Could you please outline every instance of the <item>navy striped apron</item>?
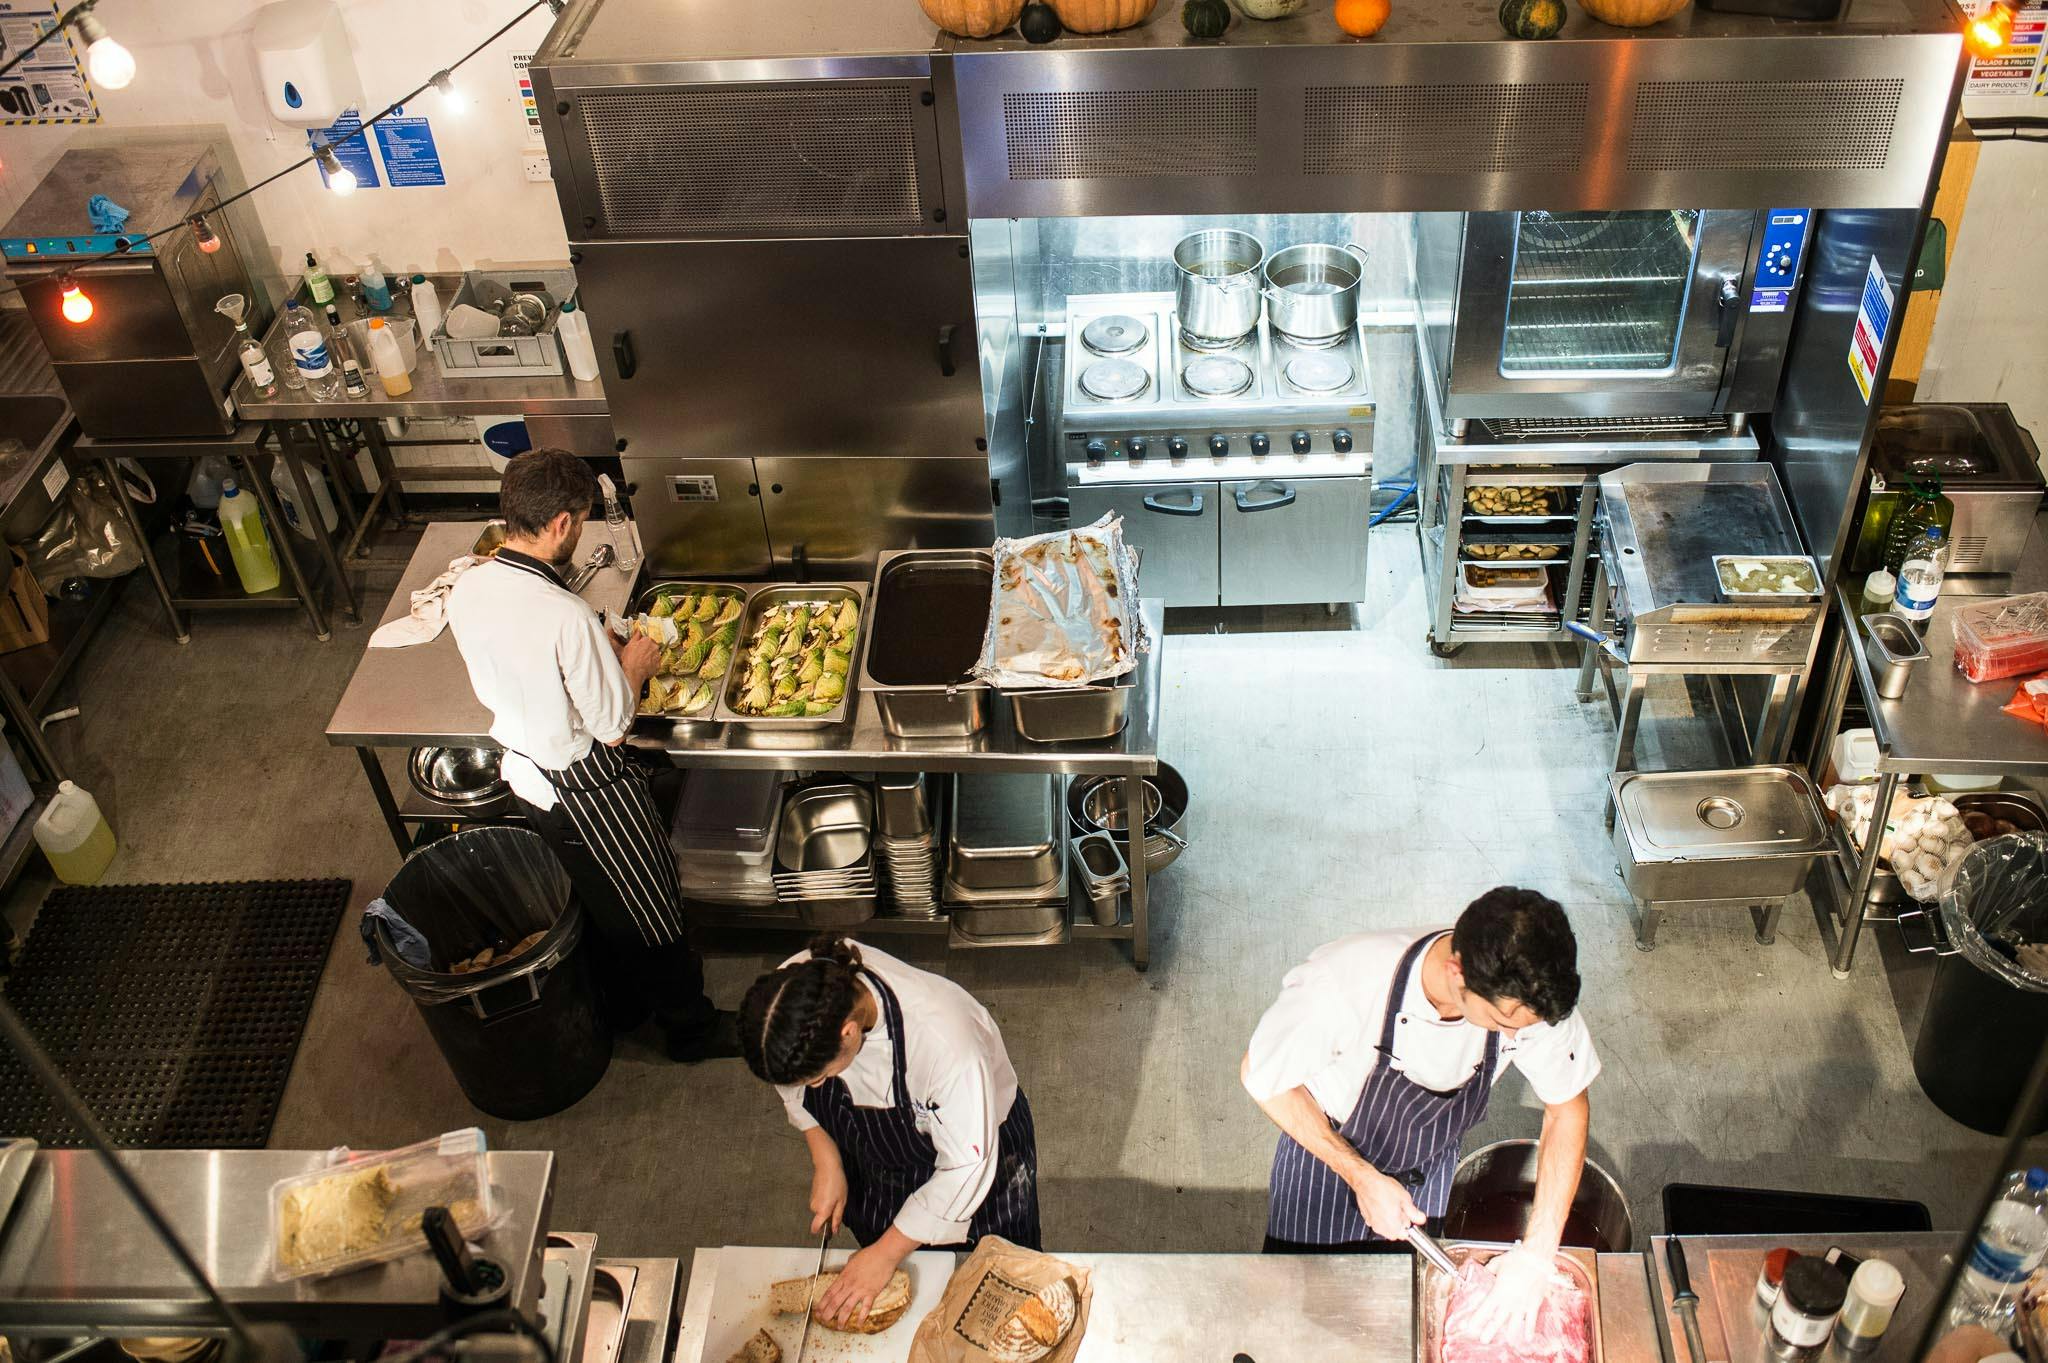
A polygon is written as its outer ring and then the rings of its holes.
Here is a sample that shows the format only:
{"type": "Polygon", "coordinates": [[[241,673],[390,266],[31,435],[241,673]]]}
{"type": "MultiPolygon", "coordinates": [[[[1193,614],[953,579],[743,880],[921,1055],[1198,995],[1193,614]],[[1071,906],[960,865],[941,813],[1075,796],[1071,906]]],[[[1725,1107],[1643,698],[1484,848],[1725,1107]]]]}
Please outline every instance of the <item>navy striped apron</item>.
{"type": "MultiPolygon", "coordinates": [[[[838,1146],[850,1188],[844,1222],[863,1246],[871,1244],[887,1230],[912,1193],[928,1181],[936,1170],[936,1149],[929,1135],[919,1130],[908,1092],[904,1018],[895,994],[874,972],[862,968],[859,972],[877,993],[892,1046],[892,1105],[873,1109],[855,1105],[845,1080],[838,1076],[805,1090],[803,1106],[838,1146]]],[[[967,1246],[992,1233],[1031,1250],[1041,1249],[1035,1132],[1028,1103],[1021,1088],[999,1129],[996,1179],[970,1223],[967,1246]]]]}
{"type": "MultiPolygon", "coordinates": [[[[1405,1184],[1417,1206],[1431,1218],[1445,1213],[1458,1150],[1465,1134],[1483,1119],[1488,1106],[1499,1041],[1498,1033],[1488,1031],[1484,1056],[1476,1072],[1459,1088],[1440,1093],[1413,1082],[1391,1064],[1400,1008],[1411,973],[1439,934],[1418,940],[1404,953],[1393,975],[1377,1047],[1378,1057],[1353,1111],[1335,1130],[1376,1170],[1405,1184]]],[[[1299,1244],[1334,1245],[1380,1239],[1366,1226],[1351,1188],[1334,1170],[1283,1132],[1276,1152],[1269,1183],[1268,1237],[1299,1244]]]]}
{"type": "MultiPolygon", "coordinates": [[[[610,881],[635,930],[646,945],[659,947],[684,940],[686,932],[682,896],[672,846],[649,791],[644,774],[627,762],[621,751],[593,741],[590,752],[566,769],[551,770],[534,763],[548,781],[592,858],[610,881]]],[[[501,548],[496,561],[539,577],[566,591],[566,584],[552,567],[530,556],[501,548]]]]}

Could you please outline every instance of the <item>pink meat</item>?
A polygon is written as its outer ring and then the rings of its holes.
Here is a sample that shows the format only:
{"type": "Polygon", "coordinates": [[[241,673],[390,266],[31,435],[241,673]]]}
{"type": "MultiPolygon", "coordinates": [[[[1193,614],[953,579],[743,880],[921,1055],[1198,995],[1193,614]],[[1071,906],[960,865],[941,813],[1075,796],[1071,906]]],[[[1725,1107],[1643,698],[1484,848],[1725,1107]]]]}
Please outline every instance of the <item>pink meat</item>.
{"type": "Polygon", "coordinates": [[[1443,1363],[1586,1363],[1591,1358],[1589,1301],[1586,1293],[1570,1275],[1559,1272],[1539,1312],[1534,1333],[1522,1341],[1500,1337],[1489,1343],[1482,1340],[1474,1318],[1479,1306],[1495,1291],[1496,1279],[1483,1265],[1469,1259],[1461,1265],[1451,1296],[1443,1325],[1441,1356],[1443,1363]]]}

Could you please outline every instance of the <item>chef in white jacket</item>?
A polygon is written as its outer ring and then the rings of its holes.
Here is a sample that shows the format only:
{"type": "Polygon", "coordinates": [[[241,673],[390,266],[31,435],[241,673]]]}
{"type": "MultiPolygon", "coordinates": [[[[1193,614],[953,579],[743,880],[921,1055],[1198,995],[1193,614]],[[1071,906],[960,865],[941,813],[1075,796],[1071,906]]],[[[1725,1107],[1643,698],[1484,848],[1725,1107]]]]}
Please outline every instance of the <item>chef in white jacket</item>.
{"type": "Polygon", "coordinates": [[[1355,934],[1323,946],[1286,976],[1280,993],[1257,1027],[1240,1070],[1244,1087],[1281,1130],[1269,1186],[1268,1252],[1362,1252],[1403,1246],[1407,1230],[1443,1216],[1462,1139],[1484,1117],[1492,1085],[1511,1064],[1522,1071],[1545,1108],[1534,1202],[1521,1250],[1495,1259],[1501,1285],[1487,1300],[1497,1311],[1485,1324],[1522,1332],[1533,1326],[1581,1173],[1590,1116],[1588,1090],[1601,1066],[1579,1012],[1575,938],[1560,906],[1534,891],[1501,886],[1474,901],[1451,928],[1355,934]]]}
{"type": "Polygon", "coordinates": [[[951,981],[829,934],[752,986],[739,1013],[740,1042],[750,1070],[778,1088],[792,1124],[803,1133],[813,1162],[812,1230],[815,1235],[847,1226],[862,1245],[817,1305],[821,1320],[858,1319],[907,1255],[922,1246],[964,1247],[991,1233],[1035,1250],[1040,1247],[1035,1140],[1030,1110],[993,1020],[979,1003],[951,981]]]}

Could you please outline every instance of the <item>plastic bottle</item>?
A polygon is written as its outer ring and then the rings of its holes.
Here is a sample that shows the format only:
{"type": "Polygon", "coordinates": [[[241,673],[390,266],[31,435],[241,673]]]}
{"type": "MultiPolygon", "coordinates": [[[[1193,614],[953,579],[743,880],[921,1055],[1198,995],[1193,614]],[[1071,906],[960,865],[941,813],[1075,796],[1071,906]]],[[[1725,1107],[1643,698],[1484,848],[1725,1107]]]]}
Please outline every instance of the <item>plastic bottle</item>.
{"type": "Polygon", "coordinates": [[[67,779],[63,781],[34,825],[33,834],[58,878],[67,884],[86,885],[97,883],[118,849],[113,831],[91,794],[67,779]]]}
{"type": "Polygon", "coordinates": [[[1894,601],[1894,611],[1922,627],[1931,615],[1940,592],[1950,548],[1942,528],[1936,524],[1925,528],[1919,545],[1910,551],[1899,571],[1894,601]]]}
{"type": "Polygon", "coordinates": [[[1881,567],[1871,571],[1866,577],[1862,591],[1860,609],[1862,614],[1876,614],[1890,611],[1896,596],[1897,581],[1894,575],[1881,567]]]}
{"type": "Polygon", "coordinates": [[[368,333],[368,345],[371,363],[387,396],[395,399],[411,391],[412,384],[396,339],[381,317],[370,321],[368,333]]]}
{"type": "Polygon", "coordinates": [[[337,401],[343,397],[342,376],[333,362],[329,338],[311,312],[292,303],[288,308],[287,334],[293,361],[307,391],[318,401],[337,401]]]}
{"type": "Polygon", "coordinates": [[[2048,1170],[2036,1167],[2009,1175],[1999,1199],[1986,1216],[1960,1280],[1950,1321],[1954,1325],[1975,1323],[2002,1335],[2009,1329],[2024,1284],[2048,1254],[2048,1170]]]}
{"type": "Polygon", "coordinates": [[[334,343],[335,354],[341,369],[345,394],[350,400],[368,397],[368,388],[361,362],[355,353],[355,348],[334,304],[330,303],[324,308],[329,333],[334,343]]]}
{"type": "Polygon", "coordinates": [[[581,381],[591,381],[598,378],[599,371],[591,333],[586,315],[576,308],[575,300],[571,299],[563,304],[558,316],[556,333],[563,350],[564,357],[572,376],[581,381]]]}
{"type": "Polygon", "coordinates": [[[231,475],[232,470],[221,455],[204,455],[197,462],[187,488],[187,494],[194,506],[202,510],[213,511],[218,508],[222,493],[222,485],[231,475]]]}
{"type": "Polygon", "coordinates": [[[638,543],[634,528],[619,501],[615,486],[607,474],[599,474],[599,481],[604,500],[607,529],[615,552],[615,566],[621,570],[629,570],[639,564],[638,543]]]}
{"type": "Polygon", "coordinates": [[[301,308],[295,299],[285,303],[282,325],[278,329],[275,345],[275,354],[271,356],[275,374],[285,388],[296,391],[305,389],[305,378],[296,365],[291,346],[291,334],[295,324],[295,315],[301,308]]]}
{"type": "Polygon", "coordinates": [[[310,251],[305,254],[306,271],[304,280],[310,300],[317,306],[329,305],[334,301],[335,292],[331,278],[319,264],[314,254],[310,251]]]}
{"type": "Polygon", "coordinates": [[[1869,1350],[1879,1343],[1888,1329],[1905,1286],[1903,1277],[1897,1268],[1884,1260],[1870,1259],[1862,1263],[1852,1275],[1843,1309],[1837,1320],[1834,1342],[1837,1349],[1851,1353],[1869,1350]]]}
{"type": "Polygon", "coordinates": [[[266,350],[250,333],[245,322],[237,321],[235,325],[236,345],[241,366],[253,389],[259,396],[267,398],[276,396],[278,389],[277,373],[266,350]]]}
{"type": "Polygon", "coordinates": [[[1927,527],[1938,525],[1946,532],[1953,522],[1954,509],[1952,501],[1941,493],[1939,485],[1915,483],[1898,492],[1898,501],[1885,530],[1883,568],[1897,575],[1908,552],[1918,545],[1927,527]]]}
{"type": "MultiPolygon", "coordinates": [[[[291,528],[302,537],[310,540],[315,537],[314,521],[299,504],[293,481],[281,461],[273,461],[271,477],[272,485],[282,515],[291,528]]],[[[301,468],[306,478],[315,513],[328,532],[332,532],[337,525],[338,513],[329,491],[325,476],[318,467],[302,464],[301,468]]]]}
{"type": "Polygon", "coordinates": [[[436,288],[423,273],[414,273],[411,278],[411,299],[418,330],[418,341],[423,346],[428,345],[441,324],[443,312],[436,288]]]}
{"type": "Polygon", "coordinates": [[[222,528],[243,589],[248,594],[254,595],[276,588],[280,582],[279,569],[255,499],[240,491],[234,479],[230,478],[223,481],[219,512],[222,528]]]}
{"type": "Polygon", "coordinates": [[[379,312],[389,311],[392,306],[392,296],[387,280],[375,262],[372,260],[366,263],[359,277],[361,286],[366,300],[372,309],[379,312]]]}

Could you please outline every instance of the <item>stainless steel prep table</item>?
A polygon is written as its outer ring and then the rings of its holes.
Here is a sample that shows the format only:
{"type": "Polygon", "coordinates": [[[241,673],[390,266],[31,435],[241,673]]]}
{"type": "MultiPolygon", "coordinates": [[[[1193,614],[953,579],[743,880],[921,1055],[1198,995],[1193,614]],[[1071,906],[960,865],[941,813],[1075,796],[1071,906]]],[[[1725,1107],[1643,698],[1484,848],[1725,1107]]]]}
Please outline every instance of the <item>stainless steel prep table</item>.
{"type": "MultiPolygon", "coordinates": [[[[1127,808],[1143,808],[1142,778],[1156,773],[1164,630],[1162,602],[1147,598],[1141,606],[1155,645],[1141,660],[1126,729],[1113,739],[1089,743],[1037,744],[1015,736],[1006,705],[996,706],[990,729],[970,740],[898,739],[886,734],[871,698],[857,692],[853,719],[830,728],[769,733],[738,725],[674,724],[666,734],[637,731],[630,741],[642,750],[659,751],[677,766],[790,771],[1009,771],[1122,776],[1128,784],[1127,808]]],[[[326,728],[329,743],[355,747],[400,852],[412,850],[407,823],[466,821],[464,813],[413,797],[402,808],[394,798],[375,749],[439,744],[492,747],[488,712],[476,698],[450,634],[428,644],[393,650],[367,650],[326,728]]],[[[431,523],[381,619],[386,623],[408,612],[411,592],[425,585],[473,543],[480,526],[474,522],[431,523]]],[[[1072,937],[1129,941],[1135,966],[1144,971],[1149,961],[1149,881],[1136,841],[1142,830],[1127,830],[1124,851],[1131,870],[1131,918],[1114,926],[1075,921],[1072,937]]],[[[692,907],[692,920],[707,926],[761,928],[793,925],[796,920],[759,912],[692,907]]],[[[600,572],[584,595],[596,608],[623,610],[631,579],[619,572],[600,572]]],[[[869,932],[948,933],[944,916],[931,920],[878,917],[863,925],[869,932]]],[[[586,538],[586,553],[604,538],[595,532],[586,538]]]]}
{"type": "MultiPolygon", "coordinates": [[[[439,1297],[440,1272],[431,1256],[422,1254],[321,1280],[278,1282],[272,1273],[269,1196],[274,1181],[324,1168],[328,1152],[268,1150],[135,1150],[120,1153],[225,1298],[255,1322],[281,1322],[302,1335],[358,1339],[422,1337],[447,1324],[447,1308],[439,1297]]],[[[220,1334],[220,1323],[90,1150],[38,1151],[0,1242],[0,1298],[4,1298],[7,1334],[36,1336],[220,1334]]],[[[530,1312],[539,1304],[541,1246],[550,1211],[556,1156],[545,1152],[494,1152],[487,1156],[490,1181],[505,1214],[481,1245],[509,1274],[511,1303],[530,1312]]]]}
{"type": "MultiPolygon", "coordinates": [[[[1091,1318],[1075,1363],[1249,1356],[1261,1363],[1296,1363],[1337,1357],[1352,1363],[1414,1363],[1412,1255],[1120,1254],[1054,1252],[1092,1275],[1091,1318]]],[[[1598,1255],[1602,1354],[1607,1363],[1663,1363],[1643,1258],[1636,1254],[1598,1255]]],[[[723,1363],[703,1356],[721,1251],[701,1248],[694,1255],[673,1363],[723,1363]]],[[[899,1328],[901,1348],[907,1357],[910,1331],[899,1328]]]]}
{"type": "MultiPolygon", "coordinates": [[[[1822,742],[1834,736],[1851,682],[1858,688],[1878,744],[1880,779],[1871,826],[1882,827],[1903,777],[1930,773],[1991,774],[2048,780],[2048,729],[2001,712],[2024,677],[1975,684],[1954,667],[1953,614],[1960,609],[1992,598],[1942,593],[1923,633],[1928,659],[1914,666],[1905,694],[1894,700],[1879,696],[1864,645],[1858,602],[1848,587],[1837,587],[1833,600],[1840,629],[1831,670],[1822,742]]],[[[1851,859],[1832,968],[1836,978],[1847,978],[1866,916],[1878,858],[1874,846],[1851,859]]],[[[2048,515],[2043,515],[2004,596],[2048,589],[2048,515]]]]}

